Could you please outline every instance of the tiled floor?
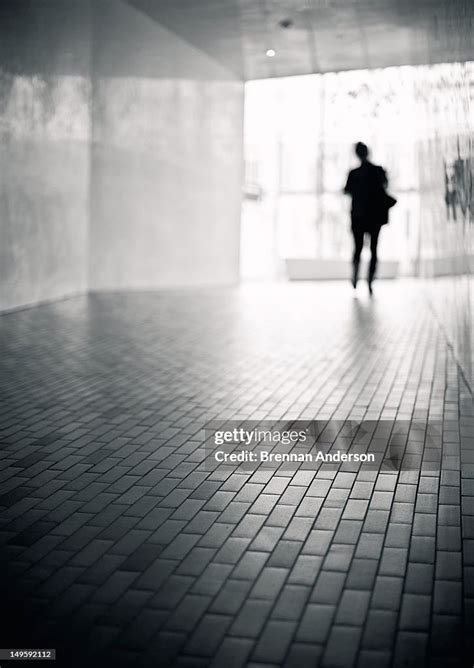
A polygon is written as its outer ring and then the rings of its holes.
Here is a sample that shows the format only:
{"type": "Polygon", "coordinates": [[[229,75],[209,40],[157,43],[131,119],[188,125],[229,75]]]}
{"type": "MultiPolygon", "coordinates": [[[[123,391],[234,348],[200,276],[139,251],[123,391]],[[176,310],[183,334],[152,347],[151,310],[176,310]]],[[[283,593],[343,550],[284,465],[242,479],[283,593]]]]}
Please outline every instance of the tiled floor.
{"type": "Polygon", "coordinates": [[[3,316],[0,321],[1,424],[1,582],[7,619],[2,631],[2,647],[56,647],[59,665],[266,667],[274,666],[315,667],[454,666],[473,665],[471,608],[474,600],[474,437],[471,397],[443,335],[416,284],[379,284],[375,300],[354,299],[346,284],[279,285],[225,291],[116,294],[80,298],[3,316]],[[342,467],[340,471],[304,465],[298,470],[257,470],[254,474],[204,466],[201,428],[214,418],[400,420],[442,423],[442,470],[382,472],[342,467]]]}

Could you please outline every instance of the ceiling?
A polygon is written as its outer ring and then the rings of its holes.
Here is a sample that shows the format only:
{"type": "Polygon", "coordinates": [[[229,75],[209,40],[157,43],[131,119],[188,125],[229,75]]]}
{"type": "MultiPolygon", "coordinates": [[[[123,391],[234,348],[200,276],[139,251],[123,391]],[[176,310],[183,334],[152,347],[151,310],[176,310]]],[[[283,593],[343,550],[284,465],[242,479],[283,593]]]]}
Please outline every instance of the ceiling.
{"type": "Polygon", "coordinates": [[[472,60],[474,56],[472,17],[474,4],[471,0],[129,0],[130,4],[223,64],[243,80],[341,70],[472,60]],[[272,58],[265,55],[267,49],[274,49],[277,55],[272,58]],[[285,28],[279,24],[287,19],[291,24],[285,28]]]}

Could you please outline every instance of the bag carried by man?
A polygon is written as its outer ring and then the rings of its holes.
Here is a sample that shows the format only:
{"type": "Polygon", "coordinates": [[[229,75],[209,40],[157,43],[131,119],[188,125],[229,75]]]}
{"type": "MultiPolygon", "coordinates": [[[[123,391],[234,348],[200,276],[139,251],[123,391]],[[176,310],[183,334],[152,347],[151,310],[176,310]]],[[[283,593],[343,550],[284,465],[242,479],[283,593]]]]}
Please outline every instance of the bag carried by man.
{"type": "Polygon", "coordinates": [[[382,219],[382,225],[388,224],[389,220],[389,214],[388,216],[389,211],[397,202],[397,200],[386,192],[384,188],[383,195],[382,204],[384,209],[382,219]]]}

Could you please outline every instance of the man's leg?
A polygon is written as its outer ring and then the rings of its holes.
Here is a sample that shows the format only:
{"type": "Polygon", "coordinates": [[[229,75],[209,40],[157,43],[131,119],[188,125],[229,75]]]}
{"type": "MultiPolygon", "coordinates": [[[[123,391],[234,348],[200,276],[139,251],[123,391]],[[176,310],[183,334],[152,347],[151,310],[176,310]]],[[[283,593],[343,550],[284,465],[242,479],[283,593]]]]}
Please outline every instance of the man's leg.
{"type": "Polygon", "coordinates": [[[352,224],[352,232],[354,240],[353,266],[352,283],[354,288],[356,288],[358,277],[359,266],[360,262],[360,258],[363,247],[364,235],[364,231],[356,225],[352,224]]]}
{"type": "Polygon", "coordinates": [[[380,227],[374,229],[370,234],[370,243],[371,257],[370,261],[368,279],[369,286],[369,290],[372,294],[372,283],[375,276],[377,265],[377,247],[380,230],[380,227]]]}

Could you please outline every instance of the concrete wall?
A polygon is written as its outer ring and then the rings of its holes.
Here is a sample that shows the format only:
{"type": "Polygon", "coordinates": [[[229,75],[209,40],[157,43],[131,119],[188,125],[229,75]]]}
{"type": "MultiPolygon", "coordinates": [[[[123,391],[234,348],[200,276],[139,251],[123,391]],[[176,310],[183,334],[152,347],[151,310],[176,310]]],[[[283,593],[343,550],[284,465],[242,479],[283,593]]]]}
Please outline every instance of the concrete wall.
{"type": "Polygon", "coordinates": [[[60,0],[3,0],[0,10],[0,311],[96,289],[109,289],[231,283],[238,279],[239,224],[241,199],[243,83],[214,61],[121,0],[84,0],[77,4],[60,0]]]}
{"type": "Polygon", "coordinates": [[[9,309],[84,291],[87,286],[87,265],[89,206],[90,87],[89,82],[90,47],[90,18],[88,2],[65,8],[62,2],[29,2],[25,0],[3,0],[0,16],[0,310],[9,309]]]}
{"type": "Polygon", "coordinates": [[[437,68],[428,68],[427,76],[418,89],[419,146],[421,218],[421,243],[420,274],[425,277],[428,295],[433,308],[437,315],[470,387],[474,390],[474,317],[472,297],[474,293],[474,211],[473,180],[474,172],[472,100],[472,90],[474,83],[474,63],[449,63],[437,68]]]}
{"type": "Polygon", "coordinates": [[[145,288],[232,283],[238,280],[239,254],[239,230],[243,160],[242,147],[243,83],[210,58],[132,7],[120,2],[102,2],[95,13],[94,40],[93,86],[90,257],[90,289],[145,288]]]}

